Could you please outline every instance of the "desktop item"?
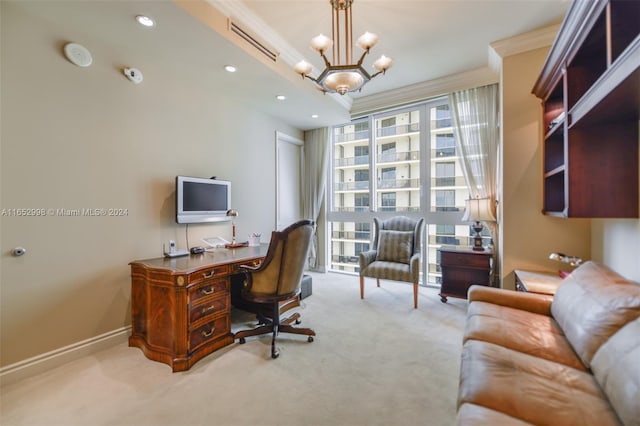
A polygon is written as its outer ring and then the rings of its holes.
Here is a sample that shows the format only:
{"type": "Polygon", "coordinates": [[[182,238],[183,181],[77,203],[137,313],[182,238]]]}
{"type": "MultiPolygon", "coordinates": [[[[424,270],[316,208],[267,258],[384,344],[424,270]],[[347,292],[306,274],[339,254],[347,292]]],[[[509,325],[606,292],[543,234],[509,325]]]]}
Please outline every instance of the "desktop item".
{"type": "Polygon", "coordinates": [[[210,247],[213,248],[225,247],[230,242],[225,239],[221,237],[207,237],[209,238],[204,238],[200,241],[202,241],[210,247]]]}
{"type": "Polygon", "coordinates": [[[176,176],[176,222],[180,224],[187,223],[203,223],[225,221],[231,220],[226,214],[230,210],[231,200],[231,182],[217,179],[210,179],[181,176],[176,176]]]}
{"type": "Polygon", "coordinates": [[[205,252],[205,251],[204,247],[200,246],[193,246],[195,247],[191,247],[190,252],[192,254],[200,254],[205,252]]]}
{"type": "Polygon", "coordinates": [[[189,254],[189,251],[185,250],[180,250],[176,248],[176,245],[174,240],[169,240],[169,249],[167,252],[163,243],[163,250],[165,257],[167,257],[171,258],[185,256],[189,254]]]}

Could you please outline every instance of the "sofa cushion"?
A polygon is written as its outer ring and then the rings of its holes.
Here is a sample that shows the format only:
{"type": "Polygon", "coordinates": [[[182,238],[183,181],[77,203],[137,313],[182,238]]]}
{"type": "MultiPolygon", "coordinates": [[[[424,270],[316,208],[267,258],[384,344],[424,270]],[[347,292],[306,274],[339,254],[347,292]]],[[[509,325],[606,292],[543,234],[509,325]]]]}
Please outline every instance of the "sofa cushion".
{"type": "Polygon", "coordinates": [[[593,373],[618,415],[625,425],[640,425],[640,369],[638,365],[640,358],[640,319],[636,319],[623,327],[602,345],[595,354],[591,363],[593,373]]]}
{"type": "Polygon", "coordinates": [[[478,301],[470,304],[467,311],[467,318],[463,340],[474,339],[492,343],[518,351],[556,362],[581,370],[586,370],[580,359],[573,350],[556,321],[548,315],[542,315],[518,309],[478,301]]]}
{"type": "Polygon", "coordinates": [[[494,410],[479,405],[468,403],[464,403],[459,409],[457,415],[457,425],[484,426],[494,426],[498,425],[503,426],[522,426],[531,425],[531,424],[507,415],[498,411],[494,410]]]}
{"type": "Polygon", "coordinates": [[[490,343],[474,340],[469,340],[463,345],[458,406],[469,403],[483,406],[529,423],[541,425],[585,426],[592,425],[602,426],[619,424],[619,420],[592,374],[557,363],[490,343]]]}
{"type": "Polygon", "coordinates": [[[562,329],[574,349],[585,365],[589,367],[594,354],[607,339],[627,323],[640,316],[640,285],[627,280],[605,266],[590,261],[585,263],[572,272],[559,287],[556,293],[551,306],[551,313],[562,329]]]}
{"type": "Polygon", "coordinates": [[[377,251],[378,251],[377,258],[378,261],[388,261],[409,264],[412,255],[413,241],[413,231],[380,230],[379,235],[377,251]]]}

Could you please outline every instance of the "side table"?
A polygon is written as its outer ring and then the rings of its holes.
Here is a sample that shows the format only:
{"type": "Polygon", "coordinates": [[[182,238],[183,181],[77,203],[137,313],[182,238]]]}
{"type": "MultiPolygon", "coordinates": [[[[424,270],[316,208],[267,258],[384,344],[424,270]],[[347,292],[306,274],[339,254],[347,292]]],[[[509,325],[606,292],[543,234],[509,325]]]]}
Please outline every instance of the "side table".
{"type": "Polygon", "coordinates": [[[440,263],[442,274],[442,281],[440,294],[441,302],[446,303],[448,297],[453,297],[466,299],[468,290],[471,285],[480,285],[489,286],[492,267],[492,251],[474,251],[470,249],[457,246],[442,246],[440,249],[441,256],[440,263]]]}
{"type": "Polygon", "coordinates": [[[557,288],[562,283],[562,279],[557,272],[543,271],[514,270],[515,274],[516,291],[528,292],[541,294],[554,295],[557,288]]]}

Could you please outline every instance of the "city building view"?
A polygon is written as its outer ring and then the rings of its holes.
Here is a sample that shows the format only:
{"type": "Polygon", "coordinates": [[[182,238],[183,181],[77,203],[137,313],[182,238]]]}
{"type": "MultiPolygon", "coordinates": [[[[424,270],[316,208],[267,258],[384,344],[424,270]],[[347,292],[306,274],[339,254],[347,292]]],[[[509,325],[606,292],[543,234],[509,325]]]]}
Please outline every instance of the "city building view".
{"type": "Polygon", "coordinates": [[[359,253],[370,249],[374,216],[383,219],[398,215],[426,219],[422,241],[421,284],[438,285],[441,281],[439,248],[443,245],[469,246],[472,233],[468,223],[461,222],[465,201],[469,196],[456,148],[449,107],[445,98],[405,109],[375,115],[334,127],[332,133],[332,165],[329,216],[331,226],[330,237],[330,270],[351,273],[359,272],[359,253]]]}

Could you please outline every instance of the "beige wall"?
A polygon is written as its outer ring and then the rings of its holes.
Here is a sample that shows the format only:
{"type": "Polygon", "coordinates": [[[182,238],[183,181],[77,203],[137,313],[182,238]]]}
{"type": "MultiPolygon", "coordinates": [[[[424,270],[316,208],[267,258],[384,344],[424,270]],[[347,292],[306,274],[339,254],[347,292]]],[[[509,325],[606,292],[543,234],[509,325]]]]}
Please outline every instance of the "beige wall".
{"type": "MultiPolygon", "coordinates": [[[[213,175],[233,181],[233,205],[241,212],[237,220],[238,235],[260,231],[267,239],[275,224],[275,130],[302,139],[303,133],[225,94],[219,83],[204,74],[197,79],[183,78],[170,63],[165,67],[152,53],[135,64],[145,73],[144,83],[135,86],[118,73],[117,65],[131,60],[132,54],[109,46],[87,34],[81,34],[84,43],[91,46],[94,62],[90,68],[79,68],[69,63],[61,54],[61,40],[73,40],[76,35],[43,19],[25,14],[12,3],[2,2],[1,67],[1,208],[42,208],[47,209],[126,208],[126,215],[118,217],[64,217],[53,215],[42,217],[0,217],[2,251],[1,268],[1,365],[6,365],[127,326],[130,322],[130,283],[128,261],[161,255],[163,242],[175,238],[180,248],[186,248],[186,227],[174,222],[174,177],[180,174],[204,177],[213,175]],[[28,253],[20,258],[11,256],[12,248],[23,245],[28,253]]],[[[190,245],[196,245],[201,237],[215,235],[230,236],[230,224],[188,226],[190,245]]]]}
{"type": "Polygon", "coordinates": [[[558,270],[563,265],[547,259],[550,252],[558,251],[588,259],[591,251],[591,221],[587,219],[563,219],[542,215],[542,130],[540,101],[530,93],[549,49],[543,48],[505,57],[502,61],[501,83],[502,97],[502,150],[503,160],[502,193],[500,208],[502,225],[501,242],[502,253],[501,276],[505,288],[514,288],[514,269],[558,270]]]}

